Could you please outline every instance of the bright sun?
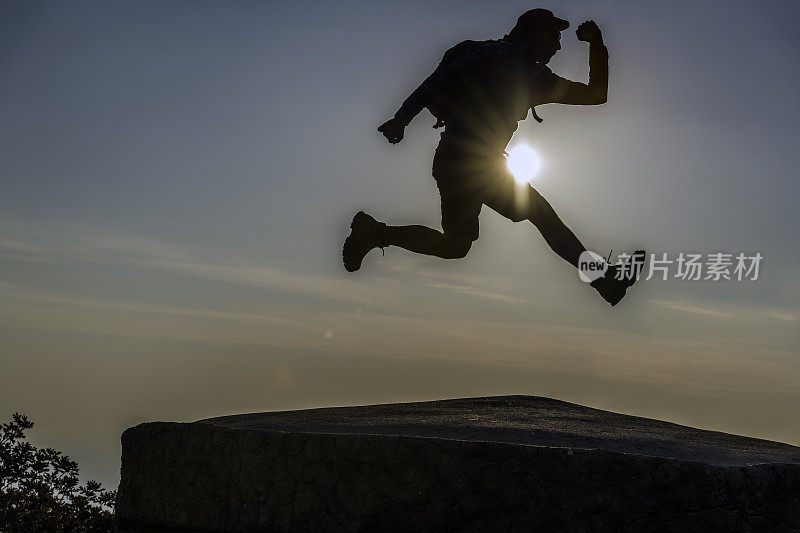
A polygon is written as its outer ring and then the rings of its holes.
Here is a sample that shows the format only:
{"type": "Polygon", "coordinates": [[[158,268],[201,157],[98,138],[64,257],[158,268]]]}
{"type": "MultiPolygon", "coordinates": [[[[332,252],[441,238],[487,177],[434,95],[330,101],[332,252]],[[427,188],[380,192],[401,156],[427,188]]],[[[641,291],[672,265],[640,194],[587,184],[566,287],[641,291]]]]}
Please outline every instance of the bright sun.
{"type": "Polygon", "coordinates": [[[519,144],[508,151],[507,166],[517,182],[521,184],[530,183],[540,170],[541,164],[538,154],[530,147],[524,144],[519,144]]]}

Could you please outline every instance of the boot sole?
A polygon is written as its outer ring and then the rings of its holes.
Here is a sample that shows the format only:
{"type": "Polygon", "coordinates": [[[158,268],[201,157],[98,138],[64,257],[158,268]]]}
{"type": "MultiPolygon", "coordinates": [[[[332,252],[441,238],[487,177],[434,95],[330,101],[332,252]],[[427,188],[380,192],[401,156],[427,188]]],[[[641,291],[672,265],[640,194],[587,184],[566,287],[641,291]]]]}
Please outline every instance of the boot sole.
{"type": "Polygon", "coordinates": [[[631,260],[637,257],[641,256],[642,260],[637,268],[635,275],[622,286],[622,293],[618,296],[615,294],[613,298],[610,299],[604,298],[612,307],[616,306],[625,296],[628,288],[632,287],[636,282],[644,266],[644,260],[646,260],[646,254],[645,250],[635,250],[631,256],[631,260]]]}
{"type": "Polygon", "coordinates": [[[346,251],[349,246],[353,246],[352,241],[355,231],[356,226],[360,225],[363,223],[368,221],[364,218],[368,216],[364,211],[359,211],[353,218],[350,225],[351,231],[350,235],[346,239],[342,251],[342,259],[346,271],[350,272],[354,272],[359,270],[361,266],[361,261],[356,264],[348,264],[346,257],[346,251]]]}

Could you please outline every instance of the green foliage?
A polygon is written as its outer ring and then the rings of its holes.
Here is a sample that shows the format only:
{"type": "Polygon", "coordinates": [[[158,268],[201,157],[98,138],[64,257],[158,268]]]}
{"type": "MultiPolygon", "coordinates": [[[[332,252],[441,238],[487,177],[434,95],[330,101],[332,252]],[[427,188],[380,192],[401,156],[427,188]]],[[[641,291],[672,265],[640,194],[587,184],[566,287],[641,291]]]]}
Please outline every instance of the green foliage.
{"type": "Polygon", "coordinates": [[[25,416],[15,412],[11,422],[0,424],[0,532],[113,532],[113,508],[116,492],[104,490],[99,482],[91,480],[80,487],[77,463],[53,448],[38,449],[25,440],[25,432],[35,425],[25,416]]]}

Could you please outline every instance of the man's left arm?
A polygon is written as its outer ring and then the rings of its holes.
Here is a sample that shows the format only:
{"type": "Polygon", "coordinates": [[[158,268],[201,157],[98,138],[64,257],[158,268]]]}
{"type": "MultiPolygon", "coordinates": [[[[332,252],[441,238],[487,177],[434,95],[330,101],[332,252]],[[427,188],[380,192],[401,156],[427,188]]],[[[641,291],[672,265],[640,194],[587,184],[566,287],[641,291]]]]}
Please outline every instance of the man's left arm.
{"type": "Polygon", "coordinates": [[[608,52],[599,29],[594,21],[588,21],[581,24],[576,31],[579,40],[590,43],[589,56],[589,84],[572,81],[552,73],[546,77],[538,99],[543,100],[539,103],[557,103],[577,105],[593,105],[602,104],[607,101],[608,81],[608,52]]]}

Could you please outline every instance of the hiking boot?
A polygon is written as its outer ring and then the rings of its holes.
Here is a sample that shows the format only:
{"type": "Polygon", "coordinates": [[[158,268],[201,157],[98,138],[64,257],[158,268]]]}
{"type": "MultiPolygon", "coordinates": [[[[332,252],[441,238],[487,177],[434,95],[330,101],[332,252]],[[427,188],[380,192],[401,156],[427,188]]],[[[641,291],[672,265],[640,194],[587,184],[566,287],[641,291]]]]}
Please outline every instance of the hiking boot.
{"type": "Polygon", "coordinates": [[[627,288],[631,286],[636,282],[643,267],[646,255],[644,250],[638,250],[634,252],[629,260],[633,263],[632,268],[625,268],[622,279],[617,278],[618,272],[622,265],[610,265],[603,277],[597,279],[590,283],[611,306],[615,306],[625,296],[627,288]]]}
{"type": "Polygon", "coordinates": [[[342,254],[345,269],[349,272],[353,272],[359,270],[363,259],[368,252],[377,247],[383,248],[386,245],[382,243],[384,229],[386,224],[375,220],[374,218],[360,210],[354,217],[351,224],[351,232],[345,241],[342,254]]]}

